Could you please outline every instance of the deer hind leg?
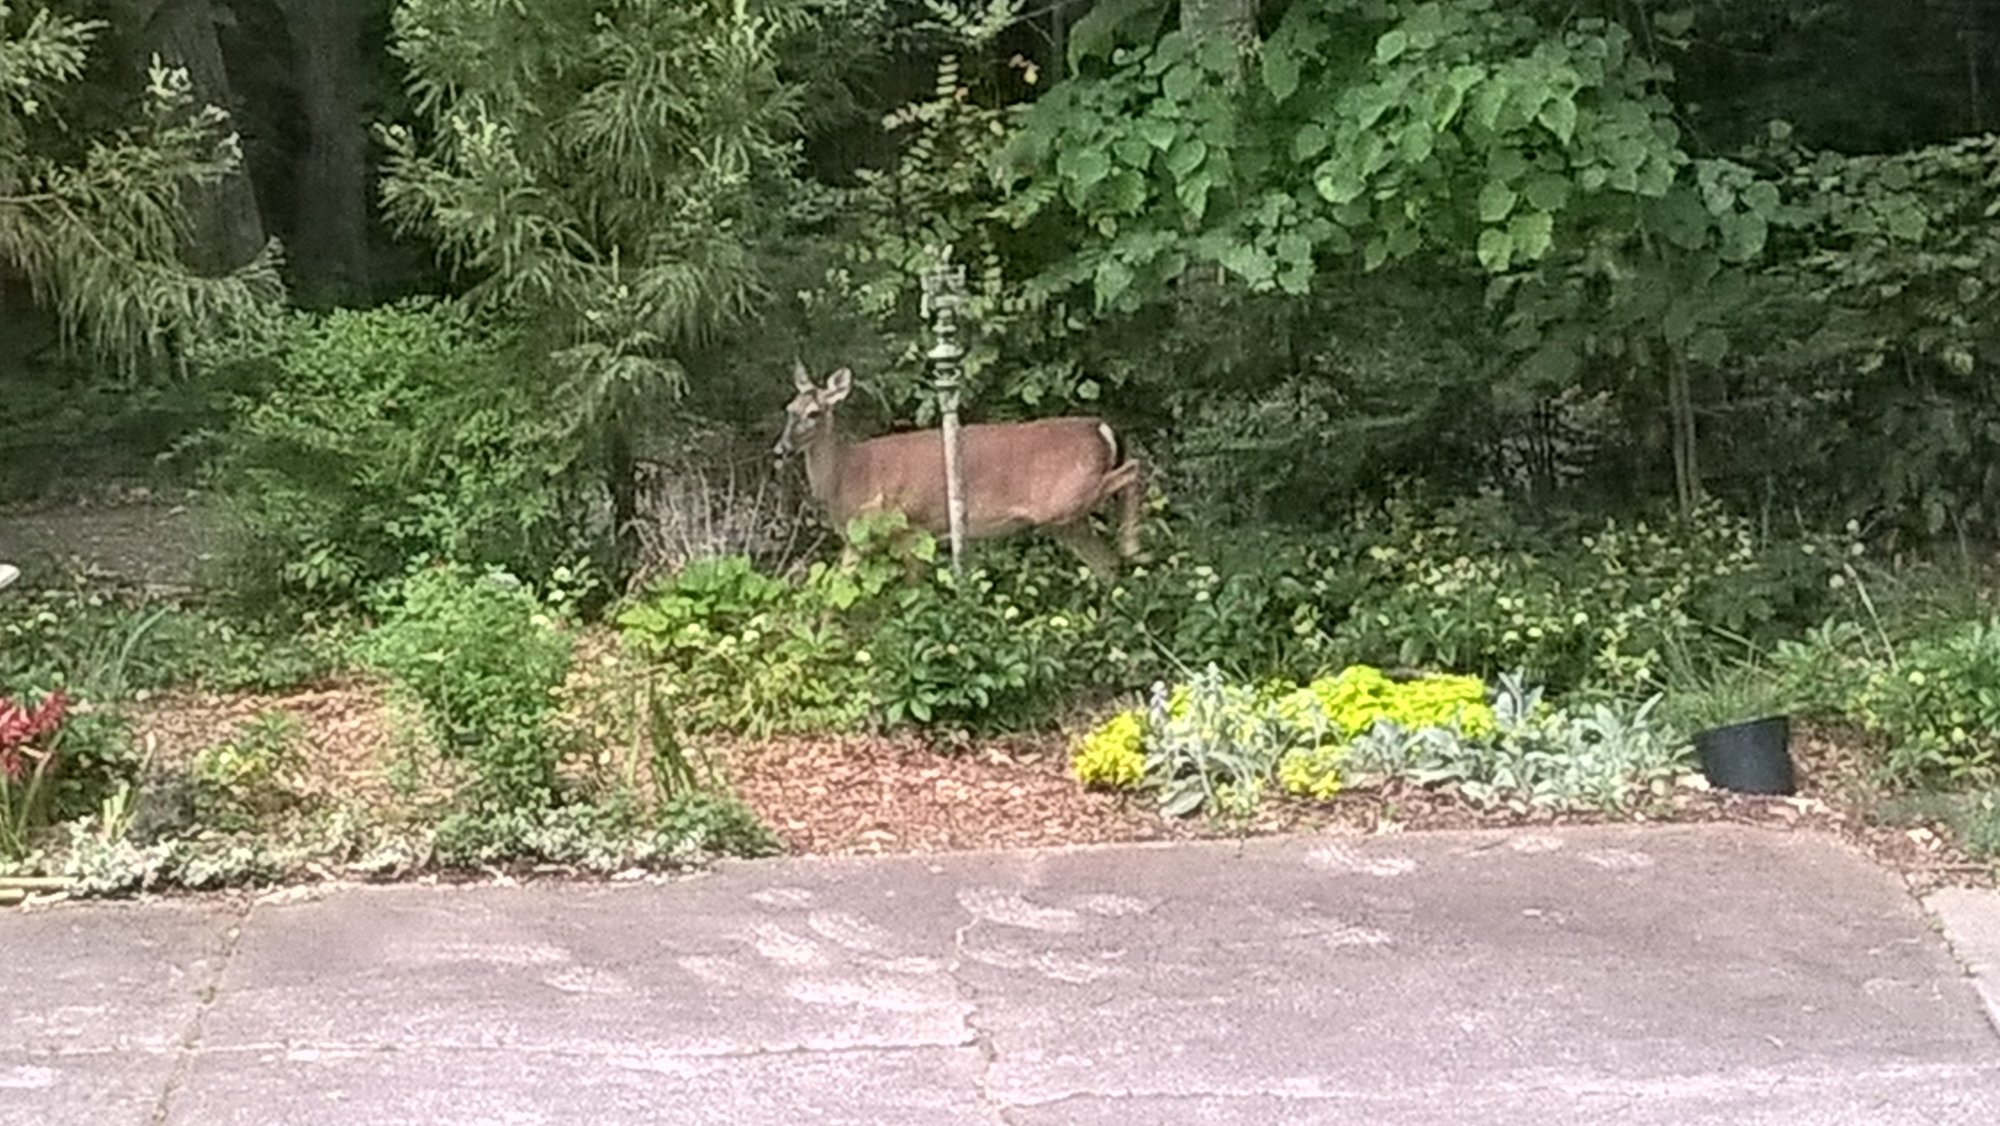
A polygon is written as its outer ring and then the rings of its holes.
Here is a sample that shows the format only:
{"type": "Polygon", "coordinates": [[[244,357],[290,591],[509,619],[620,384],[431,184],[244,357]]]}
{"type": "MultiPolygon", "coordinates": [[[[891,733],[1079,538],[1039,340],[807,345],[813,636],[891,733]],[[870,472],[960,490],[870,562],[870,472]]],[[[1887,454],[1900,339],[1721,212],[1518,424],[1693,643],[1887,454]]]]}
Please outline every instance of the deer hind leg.
{"type": "Polygon", "coordinates": [[[1056,539],[1080,558],[1101,581],[1109,581],[1116,576],[1119,565],[1119,557],[1095,535],[1088,525],[1087,517],[1070,523],[1048,525],[1047,530],[1056,539]]]}
{"type": "Polygon", "coordinates": [[[1143,499],[1143,485],[1139,463],[1128,459],[1107,474],[1103,491],[1104,497],[1117,496],[1119,503],[1118,530],[1118,555],[1128,561],[1140,557],[1140,518],[1143,499]]]}

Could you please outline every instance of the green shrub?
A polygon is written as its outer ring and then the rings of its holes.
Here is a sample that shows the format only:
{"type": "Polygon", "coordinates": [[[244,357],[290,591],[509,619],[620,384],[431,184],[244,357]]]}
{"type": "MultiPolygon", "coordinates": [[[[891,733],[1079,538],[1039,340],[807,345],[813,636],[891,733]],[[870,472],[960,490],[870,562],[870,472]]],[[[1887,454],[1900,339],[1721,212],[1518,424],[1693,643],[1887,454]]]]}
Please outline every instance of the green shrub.
{"type": "Polygon", "coordinates": [[[962,581],[935,566],[936,545],[928,535],[911,536],[908,549],[921,572],[912,579],[886,546],[900,530],[881,520],[866,523],[853,534],[860,556],[849,564],[815,564],[803,579],[792,583],[763,575],[741,556],[695,562],[619,611],[615,618],[628,643],[667,668],[666,691],[685,730],[803,731],[856,728],[871,718],[888,725],[961,725],[984,729],[1036,722],[1062,704],[1061,690],[1083,626],[1060,612],[1037,611],[1015,604],[1007,582],[975,569],[962,581]]]}
{"type": "Polygon", "coordinates": [[[1133,568],[1107,594],[1089,586],[1076,591],[1066,608],[1091,624],[1075,664],[1084,683],[1110,690],[1132,690],[1176,669],[1214,665],[1241,679],[1307,675],[1337,659],[1333,629],[1346,618],[1366,579],[1350,565],[1344,544],[1321,537],[1312,541],[1246,532],[1212,542],[1189,542],[1166,536],[1157,563],[1133,568]]]}
{"type": "Polygon", "coordinates": [[[668,675],[661,686],[681,729],[691,731],[738,730],[762,733],[819,729],[845,730],[859,725],[870,711],[865,654],[859,650],[852,627],[840,616],[891,581],[887,572],[875,567],[850,572],[818,564],[804,583],[795,585],[759,574],[743,556],[696,561],[620,611],[615,619],[627,644],[664,666],[668,675]]]}
{"type": "Polygon", "coordinates": [[[189,687],[218,692],[282,690],[315,680],[332,671],[338,662],[337,632],[296,622],[243,621],[194,602],[144,600],[102,591],[73,589],[11,595],[6,615],[0,615],[0,686],[17,688],[36,683],[64,686],[106,704],[172,688],[189,687]]]}
{"type": "Polygon", "coordinates": [[[573,642],[546,614],[535,595],[508,574],[442,566],[421,570],[403,582],[382,623],[361,641],[360,652],[368,663],[386,673],[416,705],[439,751],[470,769],[475,803],[484,809],[539,809],[557,802],[557,767],[563,755],[557,695],[571,667],[573,642]]]}
{"type": "Polygon", "coordinates": [[[255,391],[242,400],[233,426],[218,438],[209,476],[242,538],[233,581],[323,602],[351,601],[421,557],[507,569],[537,577],[580,549],[570,515],[580,510],[570,490],[578,446],[562,428],[524,353],[505,335],[443,303],[412,301],[370,310],[293,315],[251,356],[210,356],[209,365],[251,369],[255,391]]]}
{"type": "Polygon", "coordinates": [[[1660,685],[1676,652],[1720,645],[1736,649],[1821,619],[1834,596],[1844,550],[1829,541],[1760,542],[1751,523],[1709,505],[1691,517],[1663,522],[1606,523],[1567,546],[1529,548],[1450,520],[1422,521],[1401,515],[1401,531],[1369,550],[1376,578],[1335,635],[1348,659],[1472,670],[1489,677],[1514,668],[1557,691],[1585,687],[1628,693],[1660,685]]]}
{"type": "Polygon", "coordinates": [[[2000,861],[2000,791],[1988,791],[1969,802],[1958,818],[1956,825],[1962,845],[1969,854],[1979,859],[2000,861]]]}
{"type": "Polygon", "coordinates": [[[299,801],[298,780],[304,764],[298,744],[304,730],[296,717],[286,712],[267,712],[255,717],[227,739],[201,750],[190,765],[195,817],[199,824],[228,832],[248,832],[267,819],[295,805],[299,801]]]}
{"type": "Polygon", "coordinates": [[[874,695],[885,724],[962,725],[983,729],[1031,725],[1044,719],[1061,705],[1071,625],[1065,615],[1025,613],[996,591],[995,584],[985,572],[973,571],[962,583],[940,570],[925,583],[896,590],[866,638],[874,695]]]}
{"type": "Polygon", "coordinates": [[[1989,781],[2000,775],[2000,623],[1991,620],[1956,623],[1919,636],[1898,648],[1892,661],[1871,661],[1851,683],[1844,714],[1884,740],[1886,751],[1881,767],[1889,783],[1903,785],[1972,780],[1989,781]]]}

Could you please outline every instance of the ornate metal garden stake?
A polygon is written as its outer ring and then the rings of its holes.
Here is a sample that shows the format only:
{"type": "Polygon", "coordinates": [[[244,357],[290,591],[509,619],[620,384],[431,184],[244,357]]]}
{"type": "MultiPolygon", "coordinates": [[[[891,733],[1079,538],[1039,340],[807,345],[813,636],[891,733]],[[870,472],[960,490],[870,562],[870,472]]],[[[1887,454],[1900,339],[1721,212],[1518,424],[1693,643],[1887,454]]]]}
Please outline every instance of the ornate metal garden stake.
{"type": "Polygon", "coordinates": [[[931,323],[935,343],[926,356],[932,372],[940,412],[946,482],[951,558],[954,574],[962,571],[965,515],[962,470],[959,455],[959,404],[964,351],[957,341],[956,311],[962,303],[966,276],[964,267],[951,265],[949,247],[938,253],[938,265],[923,276],[923,311],[931,323]]]}

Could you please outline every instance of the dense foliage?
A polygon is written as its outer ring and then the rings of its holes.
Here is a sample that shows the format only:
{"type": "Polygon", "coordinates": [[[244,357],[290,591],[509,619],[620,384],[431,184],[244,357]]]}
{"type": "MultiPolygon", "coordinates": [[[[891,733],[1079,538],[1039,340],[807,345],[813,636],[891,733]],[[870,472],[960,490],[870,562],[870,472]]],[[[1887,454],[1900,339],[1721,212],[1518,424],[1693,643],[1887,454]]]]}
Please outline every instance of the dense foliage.
{"type": "Polygon", "coordinates": [[[273,823],[308,825],[316,848],[482,864],[523,856],[600,866],[770,845],[685,742],[718,732],[1047,729],[1090,714],[1075,767],[1089,781],[1150,790],[1168,809],[1243,812],[1269,787],[1314,798],[1392,776],[1512,809],[1630,809],[1670,777],[1689,729],[1777,709],[1852,726],[1888,785],[1990,787],[2000,772],[2000,644],[1987,598],[1928,604],[1922,591],[1976,591],[2000,523],[2000,403],[1992,391],[2000,276],[2000,29],[1972,0],[1211,0],[205,0],[190,20],[120,20],[112,0],[0,5],[0,499],[47,493],[80,467],[179,476],[230,533],[210,583],[254,601],[133,604],[94,592],[0,596],[0,690],[17,716],[61,698],[69,711],[6,750],[5,850],[19,859],[64,821],[92,886],[274,874],[293,861],[242,839],[273,823]],[[958,576],[925,544],[914,581],[877,549],[894,524],[858,529],[859,561],[836,564],[799,532],[795,482],[766,459],[791,360],[855,366],[868,428],[932,422],[922,275],[944,255],[965,266],[966,414],[977,421],[1085,410],[1113,420],[1149,469],[1148,562],[1100,585],[1045,543],[982,546],[958,576]],[[447,792],[393,848],[295,785],[298,735],[279,719],[223,734],[165,783],[132,750],[123,709],[166,688],[275,689],[354,661],[400,688],[412,751],[447,792]],[[579,625],[605,605],[621,645],[604,666],[573,660],[579,625]]]}

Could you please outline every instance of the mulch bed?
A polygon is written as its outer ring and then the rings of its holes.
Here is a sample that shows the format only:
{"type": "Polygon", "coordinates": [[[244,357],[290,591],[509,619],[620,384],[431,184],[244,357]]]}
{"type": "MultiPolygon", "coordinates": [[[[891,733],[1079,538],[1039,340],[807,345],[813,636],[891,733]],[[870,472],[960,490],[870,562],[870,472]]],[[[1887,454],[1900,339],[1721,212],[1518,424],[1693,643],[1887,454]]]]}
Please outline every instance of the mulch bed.
{"type": "MultiPolygon", "coordinates": [[[[814,855],[913,853],[1235,837],[1279,833],[1371,833],[1601,823],[1617,819],[1593,815],[1526,814],[1477,809],[1452,794],[1403,785],[1349,792],[1323,804],[1270,795],[1253,817],[1244,822],[1163,818],[1146,796],[1085,790],[1068,773],[1069,747],[1059,735],[942,744],[914,736],[854,736],[723,740],[707,747],[738,794],[775,832],[790,853],[814,855]]],[[[1949,884],[1994,886],[1996,866],[1974,862],[1955,848],[1942,825],[1890,826],[1869,822],[1872,794],[1863,781],[1862,751],[1843,734],[1804,729],[1794,735],[1801,793],[1792,798],[1763,798],[1707,790],[1696,775],[1683,780],[1670,799],[1626,820],[1683,823],[1734,821],[1783,830],[1828,831],[1902,875],[1917,892],[1949,884]]],[[[397,743],[395,718],[374,685],[354,681],[275,696],[184,696],[156,701],[138,711],[138,729],[161,761],[180,760],[231,735],[258,714],[278,709],[298,717],[313,789],[390,801],[384,778],[397,743]]]]}
{"type": "MultiPolygon", "coordinates": [[[[822,855],[901,853],[1207,838],[1290,832],[1362,833],[1602,823],[1618,819],[1601,816],[1480,810],[1448,793],[1401,785],[1344,794],[1325,804],[1272,796],[1247,824],[1162,818],[1143,796],[1086,791],[1067,774],[1068,748],[1058,739],[1008,739],[954,751],[913,737],[872,738],[859,736],[728,744],[718,749],[739,794],[795,853],[822,855]]],[[[1995,866],[1974,862],[1954,848],[1943,826],[1892,827],[1867,823],[1858,755],[1828,733],[1804,731],[1794,741],[1801,791],[1792,798],[1757,797],[1710,790],[1690,776],[1663,806],[1626,820],[1681,823],[1740,822],[1781,830],[1817,830],[1833,834],[1901,874],[1918,893],[1948,884],[1995,885],[1995,866]]]]}

